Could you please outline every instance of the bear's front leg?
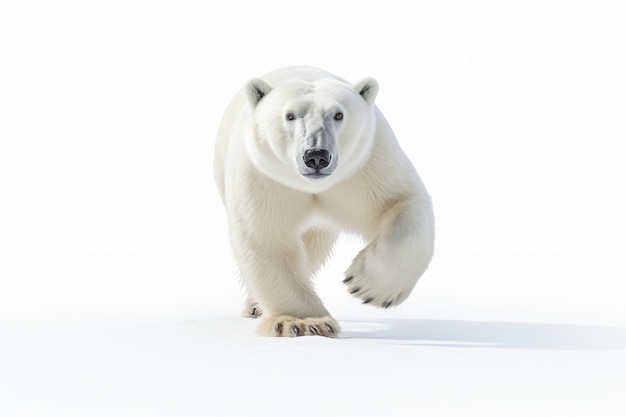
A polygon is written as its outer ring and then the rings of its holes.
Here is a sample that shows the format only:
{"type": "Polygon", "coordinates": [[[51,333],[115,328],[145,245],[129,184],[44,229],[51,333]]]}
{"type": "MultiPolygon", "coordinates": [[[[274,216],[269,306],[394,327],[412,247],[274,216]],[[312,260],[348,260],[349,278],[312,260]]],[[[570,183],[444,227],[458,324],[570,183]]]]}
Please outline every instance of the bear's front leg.
{"type": "Polygon", "coordinates": [[[411,293],[419,278],[427,268],[433,254],[434,240],[434,219],[429,199],[413,197],[395,203],[382,214],[368,244],[356,257],[346,272],[344,282],[349,292],[363,301],[363,303],[385,308],[397,305],[405,300],[411,293]]]}
{"type": "Polygon", "coordinates": [[[256,238],[240,231],[234,231],[231,235],[242,278],[249,289],[262,313],[259,334],[265,336],[276,336],[293,337],[309,335],[318,335],[330,337],[336,337],[339,331],[338,323],[331,317],[312,287],[302,240],[297,238],[286,240],[284,235],[275,242],[260,242],[256,238]]]}

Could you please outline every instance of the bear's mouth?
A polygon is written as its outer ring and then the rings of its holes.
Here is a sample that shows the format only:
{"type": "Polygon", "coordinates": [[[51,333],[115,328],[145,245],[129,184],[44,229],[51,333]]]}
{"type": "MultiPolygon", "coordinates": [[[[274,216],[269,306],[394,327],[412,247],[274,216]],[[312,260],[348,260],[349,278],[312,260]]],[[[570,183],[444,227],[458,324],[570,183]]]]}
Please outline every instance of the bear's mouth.
{"type": "Polygon", "coordinates": [[[315,173],[311,173],[301,174],[308,179],[316,180],[320,180],[330,176],[330,173],[329,173],[313,172],[315,173]]]}

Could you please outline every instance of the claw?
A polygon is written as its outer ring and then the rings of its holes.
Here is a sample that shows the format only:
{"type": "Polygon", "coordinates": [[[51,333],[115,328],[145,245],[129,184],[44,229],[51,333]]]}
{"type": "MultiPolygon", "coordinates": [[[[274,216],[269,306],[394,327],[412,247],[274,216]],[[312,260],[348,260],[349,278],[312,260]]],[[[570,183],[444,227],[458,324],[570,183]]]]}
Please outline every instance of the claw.
{"type": "Polygon", "coordinates": [[[329,333],[333,334],[335,333],[335,329],[331,326],[329,324],[325,324],[326,327],[329,333]]]}
{"type": "Polygon", "coordinates": [[[300,329],[297,325],[293,325],[292,327],[292,331],[295,335],[296,336],[300,336],[300,329]]]}
{"type": "Polygon", "coordinates": [[[362,304],[368,304],[374,300],[372,299],[374,298],[370,297],[366,299],[365,299],[362,304]]]}
{"type": "Polygon", "coordinates": [[[360,289],[362,288],[358,287],[356,288],[351,291],[350,290],[350,294],[354,294],[360,291],[360,289]]]}
{"type": "Polygon", "coordinates": [[[348,277],[346,277],[342,282],[345,284],[349,283],[354,277],[352,276],[348,277]]]}
{"type": "Polygon", "coordinates": [[[383,307],[386,309],[390,307],[392,305],[393,301],[389,301],[385,303],[384,302],[383,307]]]}
{"type": "Polygon", "coordinates": [[[283,326],[282,323],[278,322],[280,323],[276,323],[274,329],[277,334],[281,334],[283,326]]]}
{"type": "Polygon", "coordinates": [[[320,335],[320,332],[317,326],[311,325],[310,327],[309,325],[309,330],[312,334],[316,335],[320,335]]]}

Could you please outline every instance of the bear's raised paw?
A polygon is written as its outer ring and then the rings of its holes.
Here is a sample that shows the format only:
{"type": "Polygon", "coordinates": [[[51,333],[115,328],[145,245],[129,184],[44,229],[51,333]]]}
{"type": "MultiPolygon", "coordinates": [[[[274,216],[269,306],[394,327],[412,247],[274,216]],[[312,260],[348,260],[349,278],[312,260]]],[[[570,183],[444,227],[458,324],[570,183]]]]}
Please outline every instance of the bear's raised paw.
{"type": "Polygon", "coordinates": [[[339,324],[330,316],[321,317],[299,318],[287,315],[282,316],[266,317],[262,320],[258,333],[262,336],[287,337],[314,336],[337,337],[339,332],[339,324]]]}
{"type": "Polygon", "coordinates": [[[391,251],[381,251],[381,245],[370,244],[357,255],[349,269],[345,273],[345,278],[342,282],[346,286],[349,293],[366,304],[387,309],[399,305],[408,297],[416,283],[419,275],[411,270],[411,263],[398,258],[396,253],[390,256],[391,251]]]}

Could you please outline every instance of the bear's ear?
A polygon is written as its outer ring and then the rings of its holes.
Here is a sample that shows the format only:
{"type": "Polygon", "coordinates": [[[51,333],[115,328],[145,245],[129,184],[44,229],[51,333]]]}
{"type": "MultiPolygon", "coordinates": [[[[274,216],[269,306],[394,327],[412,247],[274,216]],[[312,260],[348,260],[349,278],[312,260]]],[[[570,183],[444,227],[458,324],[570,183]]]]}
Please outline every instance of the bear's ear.
{"type": "Polygon", "coordinates": [[[246,94],[249,102],[253,108],[254,108],[263,97],[270,92],[272,88],[264,81],[258,78],[255,78],[248,81],[246,85],[246,94]]]}
{"type": "Polygon", "coordinates": [[[379,89],[378,82],[374,78],[368,77],[355,84],[354,88],[356,92],[360,95],[365,99],[367,103],[373,103],[376,98],[379,89]]]}

